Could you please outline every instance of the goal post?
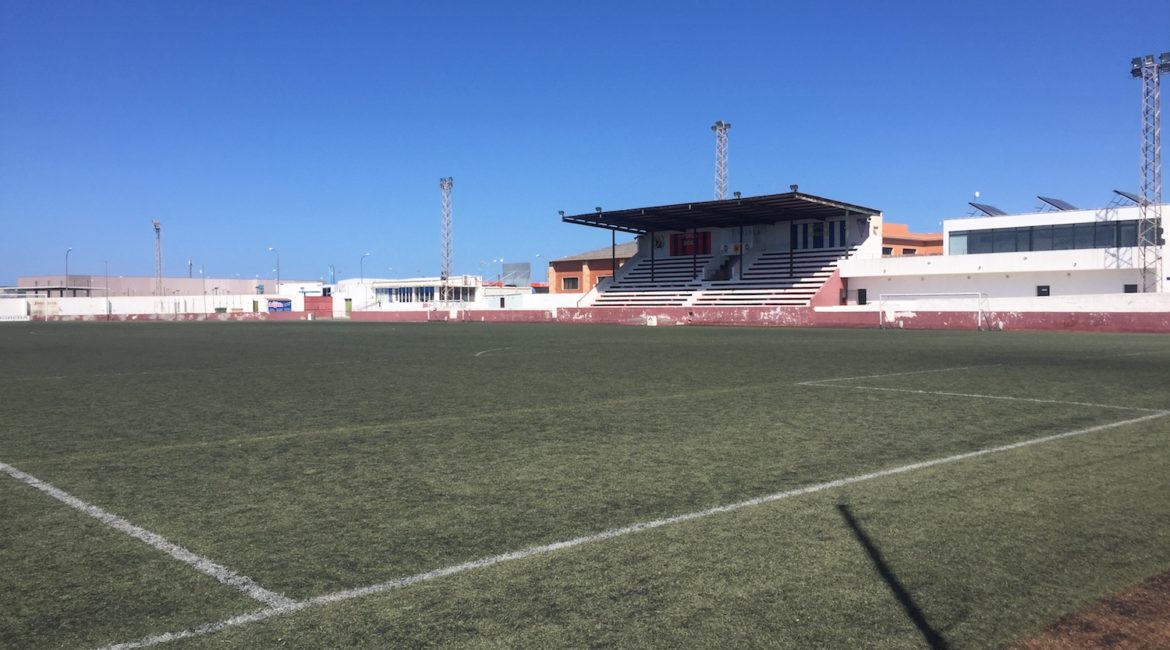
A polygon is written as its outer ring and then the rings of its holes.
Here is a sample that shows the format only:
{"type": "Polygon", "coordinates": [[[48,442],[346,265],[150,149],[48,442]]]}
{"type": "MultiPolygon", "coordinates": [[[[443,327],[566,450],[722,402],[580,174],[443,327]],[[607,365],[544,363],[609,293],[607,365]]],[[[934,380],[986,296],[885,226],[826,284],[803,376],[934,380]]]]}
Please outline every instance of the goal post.
{"type": "Polygon", "coordinates": [[[980,292],[939,292],[937,293],[887,293],[879,294],[878,311],[879,327],[883,329],[895,322],[899,313],[910,313],[920,311],[931,311],[965,313],[971,314],[975,326],[979,331],[988,326],[989,298],[987,294],[980,292]]]}

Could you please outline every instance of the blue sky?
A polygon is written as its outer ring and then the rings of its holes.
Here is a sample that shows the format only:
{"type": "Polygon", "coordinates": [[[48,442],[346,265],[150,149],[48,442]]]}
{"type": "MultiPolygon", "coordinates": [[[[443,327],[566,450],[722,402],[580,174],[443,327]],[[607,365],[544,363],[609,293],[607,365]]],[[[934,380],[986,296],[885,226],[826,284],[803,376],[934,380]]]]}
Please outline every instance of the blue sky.
{"type": "Polygon", "coordinates": [[[440,176],[454,176],[454,272],[495,276],[501,260],[532,263],[539,278],[546,260],[609,244],[607,231],[560,223],[557,215],[713,198],[714,120],[730,121],[729,188],[750,195],[781,192],[798,182],[802,191],[872,207],[916,230],[938,230],[940,219],[966,214],[973,193],[1010,212],[1031,211],[1045,193],[1087,208],[1105,204],[1114,188],[1137,190],[1141,84],[1128,73],[1130,58],[1170,50],[1170,3],[1162,1],[956,2],[565,2],[561,3],[231,2],[0,0],[0,286],[22,275],[62,273],[68,247],[71,272],[152,275],[154,218],[163,221],[164,271],[185,276],[188,258],[213,277],[271,277],[277,246],[283,278],[319,278],[334,264],[340,277],[357,276],[363,252],[366,277],[434,276],[439,270],[440,176]]]}

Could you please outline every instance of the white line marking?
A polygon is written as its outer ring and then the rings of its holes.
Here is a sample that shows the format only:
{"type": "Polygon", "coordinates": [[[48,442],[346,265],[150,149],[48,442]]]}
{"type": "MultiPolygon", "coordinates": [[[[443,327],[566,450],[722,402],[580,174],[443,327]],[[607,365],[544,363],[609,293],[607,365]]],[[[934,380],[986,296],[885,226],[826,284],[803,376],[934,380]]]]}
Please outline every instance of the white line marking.
{"type": "Polygon", "coordinates": [[[0,471],[76,509],[129,536],[136,538],[211,577],[242,592],[255,600],[274,607],[287,607],[295,602],[283,595],[266,590],[251,579],[173,543],[157,534],[135,525],[101,508],[85,502],[57,488],[10,465],[0,462],[0,471]]]}
{"type": "Polygon", "coordinates": [[[507,347],[503,347],[499,348],[485,350],[477,352],[473,355],[476,357],[480,357],[489,354],[493,352],[504,351],[512,348],[507,347]]]}
{"type": "Polygon", "coordinates": [[[814,380],[798,382],[794,385],[804,386],[821,385],[831,382],[837,382],[866,379],[871,379],[912,375],[958,371],[979,368],[984,368],[1001,366],[1003,364],[984,364],[978,365],[911,371],[871,375],[814,380]]]}
{"type": "Polygon", "coordinates": [[[1160,409],[1071,401],[1048,399],[977,394],[941,391],[930,391],[914,389],[849,385],[837,385],[822,383],[812,383],[804,385],[826,388],[849,389],[906,393],[913,394],[958,397],[1051,404],[1081,406],[1108,409],[1124,410],[1154,413],[1164,413],[1160,409]]]}
{"type": "Polygon", "coordinates": [[[368,359],[294,363],[237,366],[226,366],[199,368],[162,368],[150,370],[134,371],[108,372],[77,375],[25,376],[8,376],[0,377],[0,381],[72,380],[83,380],[116,377],[124,377],[209,373],[230,371],[261,370],[292,368],[359,365],[386,362],[390,358],[372,358],[368,359]]]}
{"type": "Polygon", "coordinates": [[[590,543],[755,506],[936,466],[1092,433],[1168,416],[1170,411],[1159,411],[1139,417],[1080,429],[915,463],[803,487],[702,510],[612,529],[572,539],[492,556],[363,587],[335,592],[301,601],[280,605],[176,632],[172,632],[108,646],[101,650],[126,650],[148,647],[172,641],[206,635],[302,610],[386,592],[399,588],[502,563],[571,548],[590,543]]]}

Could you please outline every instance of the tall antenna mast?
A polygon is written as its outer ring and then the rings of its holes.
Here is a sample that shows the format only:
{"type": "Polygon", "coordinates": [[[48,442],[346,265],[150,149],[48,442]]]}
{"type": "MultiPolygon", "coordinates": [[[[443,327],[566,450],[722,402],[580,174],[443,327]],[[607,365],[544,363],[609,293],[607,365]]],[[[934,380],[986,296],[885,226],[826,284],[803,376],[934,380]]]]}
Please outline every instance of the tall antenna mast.
{"type": "Polygon", "coordinates": [[[155,293],[160,296],[164,295],[162,275],[161,229],[161,222],[158,220],[152,220],[155,237],[155,293]]]}
{"type": "Polygon", "coordinates": [[[453,185],[453,177],[444,177],[439,180],[442,193],[441,246],[441,279],[444,281],[448,280],[451,274],[452,256],[452,230],[451,207],[451,192],[453,185]]]}
{"type": "Polygon", "coordinates": [[[715,199],[720,200],[726,199],[727,187],[727,153],[728,139],[727,132],[732,124],[719,120],[711,128],[716,134],[716,157],[715,180],[715,199]]]}
{"type": "Polygon", "coordinates": [[[1142,122],[1141,173],[1138,233],[1139,261],[1143,292],[1156,292],[1160,290],[1162,273],[1161,254],[1162,249],[1161,192],[1160,81],[1161,73],[1170,72],[1170,52],[1160,54],[1156,61],[1153,54],[1135,58],[1131,60],[1131,76],[1142,79],[1142,122]]]}

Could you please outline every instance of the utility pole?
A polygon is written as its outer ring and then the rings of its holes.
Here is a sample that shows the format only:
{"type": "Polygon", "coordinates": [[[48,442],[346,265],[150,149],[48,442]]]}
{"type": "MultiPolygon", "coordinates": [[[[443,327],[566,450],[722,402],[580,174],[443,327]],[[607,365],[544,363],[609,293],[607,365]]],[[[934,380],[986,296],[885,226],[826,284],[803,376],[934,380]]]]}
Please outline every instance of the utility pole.
{"type": "Polygon", "coordinates": [[[715,199],[720,200],[726,199],[728,170],[727,167],[727,153],[728,139],[727,132],[731,127],[730,123],[719,120],[710,129],[716,133],[716,157],[715,180],[715,199]]]}
{"type": "Polygon", "coordinates": [[[1164,52],[1156,58],[1152,55],[1137,57],[1131,60],[1131,76],[1142,80],[1142,119],[1141,172],[1138,232],[1139,261],[1143,292],[1158,292],[1162,283],[1162,248],[1164,244],[1161,215],[1160,88],[1160,76],[1170,71],[1170,52],[1164,52]]]}

